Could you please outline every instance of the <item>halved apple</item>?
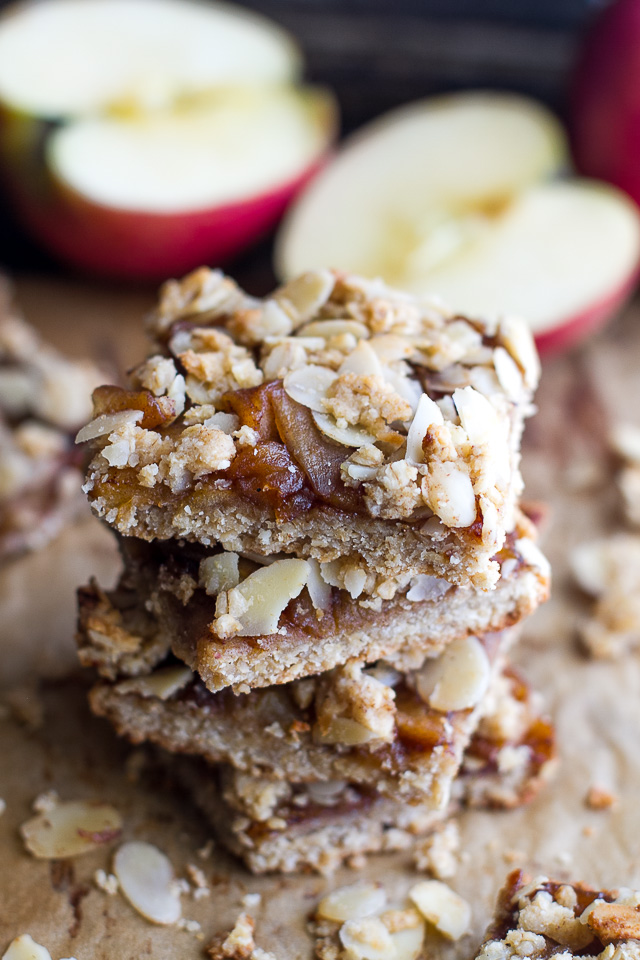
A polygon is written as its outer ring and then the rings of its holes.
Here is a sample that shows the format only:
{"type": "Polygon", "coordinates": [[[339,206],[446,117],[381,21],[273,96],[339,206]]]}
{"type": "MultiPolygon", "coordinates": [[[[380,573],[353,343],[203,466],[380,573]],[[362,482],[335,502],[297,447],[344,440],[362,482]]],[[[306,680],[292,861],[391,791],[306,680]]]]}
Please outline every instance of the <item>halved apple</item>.
{"type": "Polygon", "coordinates": [[[202,4],[184,0],[43,0],[16,7],[0,19],[0,159],[10,192],[26,225],[55,255],[79,267],[102,274],[154,279],[184,272],[201,263],[219,263],[236,254],[273,226],[296,191],[318,168],[336,132],[337,111],[328,92],[295,85],[302,60],[289,36],[265,19],[225,4],[202,4]]]}
{"type": "Polygon", "coordinates": [[[566,347],[606,320],[632,290],[640,258],[640,222],[635,205],[614,189],[588,181],[543,182],[561,170],[565,160],[564,137],[555,120],[541,107],[519,98],[487,94],[470,94],[424,102],[390,115],[356,136],[301,196],[286,220],[277,243],[276,260],[279,273],[286,278],[312,266],[332,266],[382,278],[393,285],[424,296],[439,295],[456,311],[494,315],[517,312],[530,320],[541,349],[566,347]]]}

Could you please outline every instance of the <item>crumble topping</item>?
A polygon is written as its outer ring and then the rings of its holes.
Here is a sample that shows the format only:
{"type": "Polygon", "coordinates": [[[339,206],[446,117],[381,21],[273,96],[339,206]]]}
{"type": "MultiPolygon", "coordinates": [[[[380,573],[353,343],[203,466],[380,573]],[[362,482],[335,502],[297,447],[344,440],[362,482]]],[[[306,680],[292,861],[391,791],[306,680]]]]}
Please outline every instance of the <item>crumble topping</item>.
{"type": "MultiPolygon", "coordinates": [[[[242,391],[281,380],[290,414],[299,421],[294,436],[291,417],[276,415],[277,442],[289,447],[304,472],[309,469],[299,431],[305,434],[307,448],[329,441],[344,451],[340,473],[345,489],[357,488],[371,516],[395,519],[436,516],[448,528],[467,528],[477,523],[477,536],[484,547],[498,549],[513,523],[513,513],[521,488],[518,467],[519,420],[530,412],[531,393],[538,379],[538,360],[526,325],[510,317],[498,324],[455,316],[435,304],[418,301],[375,282],[325,271],[303,275],[261,301],[248,296],[219,272],[201,268],[179,282],[171,281],[162,288],[159,308],[148,324],[159,350],[132,373],[132,391],[111,396],[111,407],[141,411],[138,424],[123,423],[106,436],[95,436],[96,453],[89,470],[88,491],[111,470],[127,469],[144,488],[164,484],[174,493],[194,488],[202,479],[225,484],[227,471],[240,450],[272,443],[274,425],[264,411],[251,423],[234,398],[242,391]]],[[[106,412],[97,405],[96,417],[106,412]]]]}
{"type": "Polygon", "coordinates": [[[428,873],[438,880],[448,880],[456,874],[458,865],[458,855],[460,847],[460,835],[457,823],[453,819],[437,826],[433,832],[417,844],[414,850],[414,864],[418,870],[428,873]]]}
{"type": "Polygon", "coordinates": [[[580,636],[588,652],[595,657],[604,658],[616,657],[640,645],[640,536],[629,534],[617,534],[581,545],[572,552],[571,563],[574,576],[581,589],[596,600],[589,617],[581,619],[579,625],[580,636]]]}
{"type": "Polygon", "coordinates": [[[578,885],[556,883],[543,876],[530,880],[518,871],[509,877],[501,896],[502,916],[498,916],[496,926],[500,929],[505,922],[510,925],[502,936],[489,939],[482,947],[477,960],[508,960],[527,957],[569,960],[575,954],[593,960],[634,960],[640,955],[640,893],[627,889],[603,893],[578,885]]]}

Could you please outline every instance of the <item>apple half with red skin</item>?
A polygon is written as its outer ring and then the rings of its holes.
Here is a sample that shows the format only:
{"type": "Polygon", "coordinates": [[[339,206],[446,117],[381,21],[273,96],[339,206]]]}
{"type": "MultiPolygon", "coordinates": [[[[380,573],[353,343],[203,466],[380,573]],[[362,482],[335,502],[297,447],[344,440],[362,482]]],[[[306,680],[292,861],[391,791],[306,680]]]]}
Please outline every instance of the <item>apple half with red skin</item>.
{"type": "Polygon", "coordinates": [[[640,218],[635,204],[615,188],[592,181],[555,179],[566,163],[564,139],[556,121],[543,108],[521,98],[492,94],[469,94],[426,101],[392,113],[355,136],[295,202],[278,236],[276,258],[278,271],[284,279],[311,267],[329,266],[382,278],[388,283],[423,297],[439,296],[456,312],[494,317],[513,312],[529,319],[541,351],[564,349],[606,322],[632,291],[640,262],[640,218]]]}
{"type": "Polygon", "coordinates": [[[578,58],[572,84],[571,139],[576,166],[585,175],[606,180],[626,191],[636,202],[640,203],[640,41],[640,2],[636,0],[618,0],[607,6],[594,20],[587,34],[578,58]]]}
{"type": "Polygon", "coordinates": [[[57,257],[92,273],[141,279],[160,279],[184,272],[204,262],[220,264],[241,251],[274,226],[291,198],[319,168],[337,131],[336,103],[326,91],[299,86],[300,55],[288,35],[263,18],[224,4],[203,4],[182,0],[44,0],[12,8],[0,18],[0,157],[3,177],[23,222],[57,257]]]}

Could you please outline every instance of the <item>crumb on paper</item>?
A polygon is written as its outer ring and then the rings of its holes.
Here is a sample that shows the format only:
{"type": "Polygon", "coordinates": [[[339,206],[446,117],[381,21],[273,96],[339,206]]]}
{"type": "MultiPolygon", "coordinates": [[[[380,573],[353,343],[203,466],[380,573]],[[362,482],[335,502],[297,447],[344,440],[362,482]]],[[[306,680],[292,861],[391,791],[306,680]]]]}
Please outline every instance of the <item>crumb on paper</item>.
{"type": "Polygon", "coordinates": [[[197,856],[201,859],[205,860],[210,858],[215,846],[213,839],[209,839],[201,848],[196,851],[197,856]]]}
{"type": "Polygon", "coordinates": [[[457,823],[452,820],[443,824],[432,833],[417,844],[414,853],[414,862],[417,869],[430,874],[437,879],[448,879],[455,875],[458,865],[458,854],[460,846],[460,837],[457,823]]]}
{"type": "Polygon", "coordinates": [[[119,887],[117,878],[114,874],[108,873],[103,869],[97,869],[93,875],[94,885],[105,893],[110,896],[117,894],[119,887]]]}
{"type": "Polygon", "coordinates": [[[9,708],[14,719],[21,724],[33,731],[40,729],[44,721],[44,705],[35,685],[21,685],[5,693],[5,703],[9,708]]]}
{"type": "Polygon", "coordinates": [[[504,861],[508,864],[521,863],[526,859],[525,855],[522,851],[515,849],[508,849],[504,851],[503,856],[504,861]]]}
{"type": "Polygon", "coordinates": [[[60,798],[56,790],[51,789],[40,794],[35,798],[32,804],[32,808],[35,813],[45,813],[49,812],[57,806],[60,802],[60,798]]]}
{"type": "Polygon", "coordinates": [[[613,791],[599,785],[595,784],[589,788],[585,798],[586,806],[593,810],[607,810],[616,806],[619,798],[613,791]]]}

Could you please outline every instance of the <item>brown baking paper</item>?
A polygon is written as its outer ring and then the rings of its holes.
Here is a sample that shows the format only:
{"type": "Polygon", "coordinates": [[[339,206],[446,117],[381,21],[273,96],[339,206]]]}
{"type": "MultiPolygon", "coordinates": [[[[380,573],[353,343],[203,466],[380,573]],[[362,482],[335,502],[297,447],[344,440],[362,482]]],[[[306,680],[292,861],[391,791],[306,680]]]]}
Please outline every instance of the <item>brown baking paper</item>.
{"type": "MultiPolygon", "coordinates": [[[[304,922],[322,892],[366,876],[384,882],[391,899],[402,896],[419,877],[411,866],[411,853],[371,858],[365,871],[342,870],[329,879],[312,876],[254,878],[217,848],[206,861],[197,856],[210,834],[204,821],[190,803],[144,772],[135,780],[135,767],[125,762],[133,749],[118,740],[106,723],[90,717],[81,678],[61,679],[62,666],[73,662],[71,626],[74,617],[69,581],[81,580],[99,564],[109,566],[105,534],[96,522],[86,520],[40,554],[2,572],[2,677],[29,683],[39,671],[51,676],[36,697],[44,716],[36,730],[11,718],[0,721],[0,795],[7,803],[0,821],[0,951],[16,934],[27,932],[48,948],[54,959],[73,956],[78,960],[200,958],[211,935],[232,927],[244,892],[261,892],[263,900],[256,912],[256,942],[282,960],[310,958],[313,947],[304,922]],[[209,899],[183,898],[183,916],[200,922],[202,935],[154,926],[138,916],[120,895],[108,896],[91,882],[96,868],[109,869],[113,846],[64,862],[37,861],[25,852],[17,827],[30,816],[33,798],[52,787],[65,799],[92,798],[114,803],[124,816],[124,839],[150,840],[168,854],[179,877],[190,862],[202,867],[212,887],[209,899]]],[[[640,885],[640,657],[633,654],[614,662],[589,661],[575,643],[575,622],[586,606],[570,584],[566,557],[570,547],[617,525],[615,487],[605,441],[607,425],[621,419],[640,420],[640,311],[636,305],[605,334],[571,356],[547,361],[538,397],[539,413],[527,430],[524,463],[528,497],[546,500],[551,509],[542,543],[554,566],[554,598],[528,622],[516,659],[535,686],[543,692],[557,724],[561,761],[556,778],[531,805],[518,811],[466,812],[460,819],[463,855],[452,886],[473,904],[473,931],[455,945],[430,936],[426,954],[434,960],[473,956],[492,911],[495,896],[507,872],[516,865],[562,879],[576,879],[601,886],[640,885]],[[585,795],[593,783],[612,789],[620,799],[615,809],[597,812],[585,807],[585,795]]],[[[115,299],[112,307],[122,336],[129,316],[115,299]]]]}

